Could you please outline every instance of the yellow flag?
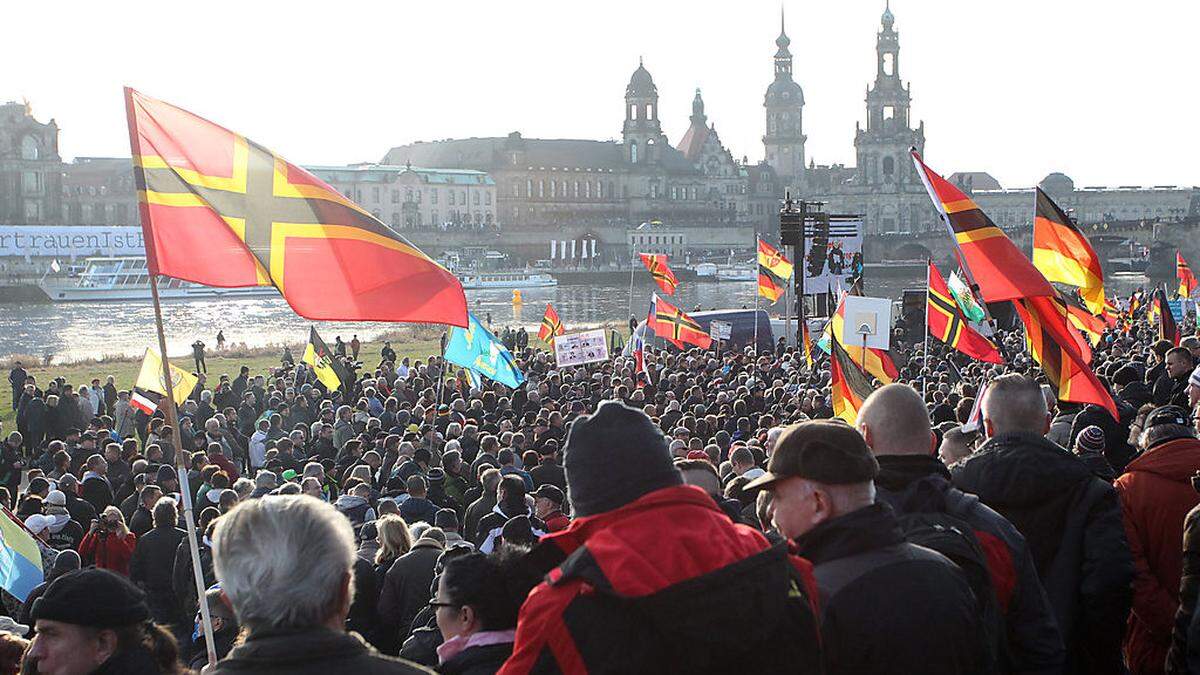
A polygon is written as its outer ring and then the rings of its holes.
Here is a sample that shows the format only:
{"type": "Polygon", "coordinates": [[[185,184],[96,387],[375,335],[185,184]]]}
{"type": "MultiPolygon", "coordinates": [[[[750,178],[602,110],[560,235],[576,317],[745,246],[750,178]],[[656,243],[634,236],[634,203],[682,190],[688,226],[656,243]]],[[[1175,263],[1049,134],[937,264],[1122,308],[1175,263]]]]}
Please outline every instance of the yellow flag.
{"type": "MultiPolygon", "coordinates": [[[[136,381],[135,386],[144,390],[166,395],[167,391],[163,377],[161,360],[159,354],[151,348],[147,348],[143,362],[136,381]]],[[[190,373],[179,368],[172,364],[170,368],[172,380],[173,399],[177,405],[185,401],[195,388],[198,378],[190,373]]]]}

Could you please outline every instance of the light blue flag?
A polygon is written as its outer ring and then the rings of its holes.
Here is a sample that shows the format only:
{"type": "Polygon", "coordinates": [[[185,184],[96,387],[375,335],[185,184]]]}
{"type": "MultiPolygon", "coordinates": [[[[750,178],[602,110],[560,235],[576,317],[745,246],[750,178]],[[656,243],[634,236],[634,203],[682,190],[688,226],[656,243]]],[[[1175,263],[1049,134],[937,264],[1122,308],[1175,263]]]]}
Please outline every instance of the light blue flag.
{"type": "Polygon", "coordinates": [[[515,359],[502,343],[479,322],[473,314],[469,314],[469,326],[466,330],[458,327],[451,327],[444,355],[449,362],[459,365],[479,375],[499,382],[511,388],[516,388],[526,379],[515,365],[515,359]]]}

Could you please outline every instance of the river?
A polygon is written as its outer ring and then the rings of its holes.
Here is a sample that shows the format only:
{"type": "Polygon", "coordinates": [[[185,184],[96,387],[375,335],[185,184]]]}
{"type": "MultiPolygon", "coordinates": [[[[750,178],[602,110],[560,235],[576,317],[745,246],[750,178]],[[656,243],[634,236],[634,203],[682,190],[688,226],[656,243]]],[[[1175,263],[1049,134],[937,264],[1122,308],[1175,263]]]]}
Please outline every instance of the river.
{"type": "MultiPolygon", "coordinates": [[[[153,309],[148,297],[144,302],[125,302],[0,304],[0,358],[14,354],[53,355],[55,363],[140,354],[155,341],[153,309]]],[[[163,307],[169,354],[190,354],[189,345],[198,338],[214,348],[217,330],[223,330],[229,344],[243,343],[250,347],[305,343],[311,322],[296,315],[281,298],[251,298],[166,301],[163,307]]],[[[563,285],[558,287],[522,290],[523,304],[513,306],[511,291],[501,289],[467,290],[471,311],[483,321],[490,315],[494,326],[523,325],[535,335],[547,302],[553,302],[567,331],[627,320],[630,311],[628,286],[563,285]]],[[[682,282],[674,296],[665,298],[685,310],[738,308],[755,304],[755,282],[682,282]]],[[[396,324],[370,323],[316,322],[317,328],[330,344],[336,334],[347,340],[355,334],[366,341],[396,328],[396,324]]],[[[867,294],[899,300],[904,289],[923,289],[924,277],[867,280],[867,294]]],[[[646,314],[651,293],[658,289],[648,279],[634,287],[633,313],[639,317],[646,314]]],[[[1113,290],[1129,293],[1125,283],[1113,290]]],[[[773,313],[782,309],[782,299],[776,309],[768,308],[773,313]]]]}

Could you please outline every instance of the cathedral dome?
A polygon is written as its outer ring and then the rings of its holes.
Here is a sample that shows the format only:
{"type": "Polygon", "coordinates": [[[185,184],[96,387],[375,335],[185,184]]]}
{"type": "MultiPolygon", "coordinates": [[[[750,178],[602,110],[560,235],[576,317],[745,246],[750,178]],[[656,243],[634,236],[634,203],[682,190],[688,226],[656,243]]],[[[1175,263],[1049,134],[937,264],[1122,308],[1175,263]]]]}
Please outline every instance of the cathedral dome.
{"type": "Polygon", "coordinates": [[[1060,172],[1053,172],[1046,176],[1039,182],[1039,186],[1045,191],[1053,195],[1060,195],[1069,194],[1075,190],[1075,186],[1073,180],[1066,175],[1060,172]]]}
{"type": "Polygon", "coordinates": [[[766,105],[781,105],[785,104],[804,105],[804,96],[801,86],[792,79],[776,78],[769,86],[766,93],[766,105]]]}
{"type": "Polygon", "coordinates": [[[650,97],[657,96],[656,87],[649,72],[645,69],[643,64],[639,60],[639,65],[632,75],[626,91],[626,97],[650,97]]]}

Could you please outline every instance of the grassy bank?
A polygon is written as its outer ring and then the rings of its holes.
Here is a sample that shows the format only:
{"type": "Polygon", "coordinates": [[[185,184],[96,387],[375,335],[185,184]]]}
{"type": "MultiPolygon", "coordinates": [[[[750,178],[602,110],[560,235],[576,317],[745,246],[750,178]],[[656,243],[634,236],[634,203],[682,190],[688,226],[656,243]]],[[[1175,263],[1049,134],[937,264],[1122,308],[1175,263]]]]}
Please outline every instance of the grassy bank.
{"type": "MultiPolygon", "coordinates": [[[[114,376],[118,389],[130,389],[141,367],[141,357],[111,357],[98,360],[42,367],[39,360],[32,358],[20,359],[28,372],[36,377],[40,387],[54,377],[63,377],[72,385],[89,384],[94,377],[104,382],[107,376],[114,376]]],[[[235,378],[241,366],[248,366],[252,374],[261,374],[280,365],[283,344],[259,348],[228,347],[222,353],[210,348],[205,358],[209,378],[215,380],[223,372],[235,378]]],[[[440,353],[440,330],[418,327],[387,335],[400,358],[425,359],[430,355],[440,353]]],[[[0,419],[6,433],[15,429],[15,413],[12,407],[12,392],[6,378],[14,360],[6,359],[0,365],[4,379],[0,392],[0,419]]],[[[360,353],[360,359],[368,369],[378,364],[384,338],[363,343],[360,353]]],[[[186,357],[173,357],[173,364],[191,371],[195,364],[189,353],[186,357]]],[[[304,351],[305,343],[288,345],[295,359],[300,359],[304,351]]]]}

